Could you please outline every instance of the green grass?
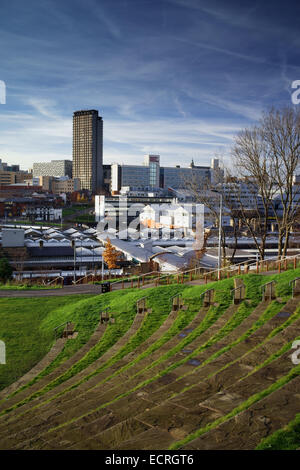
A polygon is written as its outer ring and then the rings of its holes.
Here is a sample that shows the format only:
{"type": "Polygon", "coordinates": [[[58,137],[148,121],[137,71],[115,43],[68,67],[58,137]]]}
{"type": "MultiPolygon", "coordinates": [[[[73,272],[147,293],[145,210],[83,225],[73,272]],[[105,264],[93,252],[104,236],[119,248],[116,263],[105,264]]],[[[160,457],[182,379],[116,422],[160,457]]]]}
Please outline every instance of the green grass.
{"type": "Polygon", "coordinates": [[[272,434],[272,435],[262,440],[260,444],[257,446],[256,450],[295,450],[299,449],[300,445],[300,413],[295,416],[295,418],[288,425],[272,434]]]}
{"type": "Polygon", "coordinates": [[[27,284],[19,284],[8,283],[4,284],[0,284],[0,290],[38,290],[53,289],[57,289],[61,288],[61,285],[55,285],[53,284],[48,286],[44,285],[34,284],[31,285],[27,284]]]}
{"type": "MultiPolygon", "coordinates": [[[[137,374],[161,364],[185,347],[208,328],[225,312],[232,300],[230,290],[233,286],[233,279],[226,279],[220,282],[199,286],[190,286],[182,284],[156,287],[145,290],[131,289],[115,291],[99,296],[75,296],[41,299],[0,299],[0,338],[6,342],[8,362],[7,366],[0,366],[0,389],[6,386],[22,375],[43,357],[53,344],[53,328],[64,321],[70,320],[74,322],[79,333],[77,339],[67,342],[63,350],[48,368],[37,377],[31,383],[46,375],[75,353],[89,338],[99,320],[99,311],[104,307],[115,313],[115,323],[109,325],[100,341],[79,361],[65,373],[34,394],[17,404],[12,409],[45,393],[86,368],[101,356],[126,333],[134,320],[136,299],[149,295],[149,306],[153,311],[144,321],[140,329],[123,348],[101,366],[70,388],[76,387],[83,381],[114,364],[144,342],[163,323],[171,309],[169,298],[177,292],[181,291],[185,302],[189,307],[188,311],[182,311],[168,331],[144,351],[116,373],[128,368],[158,349],[169,339],[181,331],[195,316],[201,305],[200,294],[210,287],[216,288],[216,301],[219,305],[211,307],[203,322],[187,337],[137,374]]],[[[284,273],[267,276],[252,274],[242,276],[247,288],[247,297],[251,299],[251,303],[242,303],[236,312],[223,328],[213,337],[189,356],[165,368],[146,381],[142,382],[126,393],[114,398],[115,401],[148,384],[182,364],[234,330],[251,312],[259,302],[261,294],[260,287],[264,283],[274,279],[279,281],[276,288],[278,294],[285,301],[290,295],[289,281],[300,275],[300,268],[284,273]]],[[[262,316],[245,334],[249,335],[281,309],[283,305],[275,301],[269,307],[262,316]]],[[[233,342],[228,348],[237,343],[233,342]]]]}
{"type": "Polygon", "coordinates": [[[92,205],[84,204],[80,204],[78,205],[74,205],[70,207],[64,208],[63,209],[63,217],[66,217],[70,215],[76,215],[77,212],[80,212],[88,208],[92,209],[93,207],[92,205]]]}
{"type": "MultiPolygon", "coordinates": [[[[231,297],[230,290],[233,285],[233,279],[227,279],[215,285],[216,293],[215,299],[218,304],[217,306],[212,306],[204,319],[198,327],[186,338],[156,361],[153,362],[150,366],[145,368],[144,370],[150,369],[155,365],[159,364],[164,360],[179,351],[195,338],[205,331],[210,326],[223,314],[228,307],[232,299],[231,297]]],[[[103,408],[116,401],[129,395],[133,392],[150,383],[171,370],[177,366],[174,365],[153,376],[151,379],[145,380],[133,388],[124,393],[120,394],[111,401],[102,405],[93,411],[103,408]]],[[[199,307],[200,305],[200,293],[210,286],[193,286],[192,288],[188,287],[186,290],[192,289],[189,295],[190,299],[197,300],[199,307]]],[[[162,287],[152,289],[170,289],[172,286],[160,286],[162,287]]],[[[179,365],[189,359],[186,359],[175,364],[179,365]]],[[[59,428],[70,423],[65,423],[57,427],[59,428]]],[[[77,418],[70,421],[71,422],[75,421],[80,418],[77,418]]]]}
{"type": "MultiPolygon", "coordinates": [[[[17,227],[25,225],[33,226],[50,227],[61,227],[61,223],[60,222],[42,221],[38,221],[32,220],[34,221],[30,221],[16,220],[18,221],[12,220],[14,221],[9,221],[7,222],[16,227],[17,227]]],[[[64,228],[64,223],[63,226],[64,228]]]]}
{"type": "MultiPolygon", "coordinates": [[[[215,342],[223,337],[240,324],[242,320],[248,316],[255,306],[259,303],[261,296],[260,286],[265,282],[265,277],[252,274],[248,276],[243,276],[247,289],[247,294],[251,294],[252,301],[251,305],[243,303],[233,317],[217,335],[195,351],[191,355],[178,362],[173,364],[159,373],[153,376],[152,378],[142,382],[132,389],[114,398],[111,402],[103,404],[99,409],[107,406],[128,395],[174,369],[185,362],[191,357],[197,354],[202,350],[205,349],[215,342]]],[[[217,300],[219,303],[219,307],[212,307],[204,322],[200,326],[200,331],[209,327],[227,308],[231,299],[228,289],[232,287],[232,280],[225,280],[221,283],[215,284],[217,300]],[[219,315],[214,316],[219,309],[219,315]],[[227,286],[227,290],[223,289],[227,286]]],[[[289,280],[295,278],[295,273],[282,273],[279,278],[281,282],[277,293],[287,298],[290,294],[290,289],[288,285],[289,280]]],[[[269,307],[269,311],[265,315],[264,320],[260,319],[250,331],[253,331],[279,311],[283,305],[275,301],[269,307]],[[276,303],[276,308],[273,307],[276,303]]],[[[148,368],[153,367],[181,349],[186,345],[185,341],[190,342],[191,338],[185,340],[152,364],[148,368]]],[[[193,292],[192,297],[199,297],[199,286],[190,288],[193,292]]],[[[285,326],[281,326],[276,329],[271,335],[272,337],[285,326]]],[[[290,318],[284,325],[290,324],[292,320],[290,318]]],[[[188,292],[187,288],[183,293],[184,297],[188,292]]],[[[191,336],[196,332],[199,334],[198,327],[191,336]]],[[[278,275],[274,275],[273,278],[278,278],[278,275]]],[[[271,359],[276,359],[276,355],[271,359]]],[[[296,315],[292,317],[295,319],[296,315]]],[[[206,287],[209,288],[208,284],[206,287]]]]}
{"type": "MultiPolygon", "coordinates": [[[[135,289],[123,291],[123,295],[120,299],[120,292],[111,292],[92,300],[89,304],[94,307],[96,302],[98,312],[100,306],[99,302],[104,301],[111,311],[115,312],[115,323],[108,326],[102,338],[97,345],[89,351],[86,355],[63,374],[58,377],[40,390],[36,392],[12,408],[18,407],[36,397],[44,394],[58,385],[72,377],[87,367],[101,356],[126,333],[132,323],[136,313],[136,301],[147,294],[149,298],[148,305],[152,309],[152,313],[147,316],[141,328],[128,342],[125,346],[108,361],[92,373],[88,375],[68,389],[64,390],[64,394],[67,390],[77,387],[79,384],[113,364],[133,350],[155,331],[159,327],[171,310],[171,306],[170,297],[187,286],[170,286],[159,288],[160,296],[151,296],[152,289],[147,290],[147,292],[135,289]]],[[[49,367],[47,372],[53,368],[49,367]]]]}
{"type": "Polygon", "coordinates": [[[0,365],[0,389],[2,389],[23,375],[45,356],[52,346],[54,342],[53,328],[65,319],[72,305],[78,302],[83,297],[74,295],[67,297],[22,298],[0,298],[0,339],[4,341],[6,346],[6,365],[0,365]],[[50,316],[52,320],[45,328],[45,323],[50,316]]]}
{"type": "MultiPolygon", "coordinates": [[[[109,307],[110,311],[115,312],[115,323],[108,325],[102,339],[80,360],[71,367],[68,371],[61,375],[44,387],[16,405],[12,408],[18,407],[38,396],[42,395],[56,386],[67,380],[87,367],[106,352],[111,346],[117,342],[120,337],[124,335],[131,325],[136,313],[136,301],[147,294],[149,297],[148,304],[152,309],[152,313],[146,318],[142,327],[132,339],[109,361],[102,366],[96,373],[120,359],[148,337],[163,321],[169,313],[171,309],[170,297],[180,290],[184,289],[187,286],[169,286],[158,288],[160,295],[156,296],[151,296],[151,289],[144,291],[136,289],[112,292],[75,304],[69,312],[63,316],[64,320],[56,315],[55,325],[59,324],[63,321],[70,320],[74,321],[74,311],[81,318],[80,311],[85,312],[89,311],[89,317],[96,314],[99,321],[99,311],[104,307],[109,307]]],[[[68,342],[64,350],[56,360],[44,371],[40,375],[40,377],[48,373],[64,359],[71,357],[74,351],[66,348],[70,344],[75,345],[75,341],[68,342]]],[[[51,329],[55,326],[51,317],[48,317],[41,326],[41,331],[51,329]]],[[[77,323],[76,330],[81,331],[80,324],[77,323]]]]}
{"type": "MultiPolygon", "coordinates": [[[[38,392],[30,397],[30,399],[43,393],[67,379],[84,368],[100,356],[116,342],[125,332],[129,327],[133,320],[135,313],[134,309],[128,310],[128,299],[126,295],[120,301],[117,291],[99,296],[88,296],[88,299],[78,302],[78,298],[67,310],[59,309],[52,315],[47,316],[41,324],[38,332],[43,335],[45,331],[53,331],[54,327],[64,322],[69,320],[75,323],[75,328],[79,333],[76,339],[67,342],[63,350],[52,364],[30,383],[37,381],[40,377],[46,375],[62,362],[72,356],[88,339],[94,329],[100,318],[99,311],[105,307],[109,307],[111,311],[119,311],[120,315],[115,315],[115,324],[108,325],[104,334],[100,342],[83,358],[64,374],[47,386],[42,389],[42,392],[38,392]]],[[[134,297],[134,292],[128,293],[134,297]]],[[[63,298],[66,302],[68,302],[68,298],[63,298]]]]}
{"type": "Polygon", "coordinates": [[[254,404],[266,397],[277,390],[281,388],[292,380],[300,375],[300,364],[290,370],[289,373],[279,379],[271,385],[265,389],[253,395],[246,400],[240,405],[232,410],[231,412],[226,415],[221,417],[202,428],[191,434],[187,436],[182,440],[175,443],[170,446],[171,450],[179,449],[185,445],[198,437],[215,428],[226,421],[249,408],[254,404]]]}

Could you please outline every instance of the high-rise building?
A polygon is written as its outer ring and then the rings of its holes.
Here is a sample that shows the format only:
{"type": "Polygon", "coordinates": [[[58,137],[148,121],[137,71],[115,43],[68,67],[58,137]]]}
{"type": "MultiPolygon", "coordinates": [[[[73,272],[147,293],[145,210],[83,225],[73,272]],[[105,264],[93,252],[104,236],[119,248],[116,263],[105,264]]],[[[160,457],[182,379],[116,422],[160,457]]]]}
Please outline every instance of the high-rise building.
{"type": "Polygon", "coordinates": [[[73,178],[79,178],[81,182],[81,189],[86,189],[95,193],[101,190],[103,185],[103,118],[98,116],[98,111],[94,110],[83,110],[74,112],[73,119],[73,178]]]}

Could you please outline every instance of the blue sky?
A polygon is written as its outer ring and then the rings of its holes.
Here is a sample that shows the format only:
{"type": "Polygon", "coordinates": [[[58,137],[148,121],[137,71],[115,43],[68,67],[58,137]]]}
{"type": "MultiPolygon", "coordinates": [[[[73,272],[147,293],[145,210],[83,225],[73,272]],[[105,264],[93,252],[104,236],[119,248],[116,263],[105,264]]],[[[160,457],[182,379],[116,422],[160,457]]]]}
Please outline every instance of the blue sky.
{"type": "Polygon", "coordinates": [[[299,2],[208,0],[65,0],[1,0],[0,33],[0,79],[6,82],[6,104],[0,104],[0,158],[11,163],[20,163],[23,169],[30,167],[34,161],[47,161],[51,159],[72,158],[72,115],[75,110],[92,108],[98,110],[104,121],[104,163],[140,163],[145,153],[159,153],[163,165],[189,164],[192,158],[199,164],[209,164],[210,159],[216,155],[228,158],[233,137],[240,129],[255,123],[264,109],[291,104],[291,82],[300,78],[299,2]]]}

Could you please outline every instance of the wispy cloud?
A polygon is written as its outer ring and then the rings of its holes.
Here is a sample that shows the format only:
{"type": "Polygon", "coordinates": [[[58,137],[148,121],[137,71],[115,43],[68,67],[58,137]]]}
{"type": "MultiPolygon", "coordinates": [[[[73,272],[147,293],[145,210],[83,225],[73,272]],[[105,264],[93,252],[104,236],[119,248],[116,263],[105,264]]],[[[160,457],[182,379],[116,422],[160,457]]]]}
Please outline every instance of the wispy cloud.
{"type": "Polygon", "coordinates": [[[94,15],[99,22],[101,26],[104,26],[111,36],[117,39],[121,38],[121,33],[120,28],[116,21],[113,20],[111,16],[106,10],[103,4],[98,2],[94,0],[85,0],[85,8],[88,8],[92,15],[94,15]]]}
{"type": "Polygon", "coordinates": [[[266,7],[259,3],[237,6],[236,2],[186,0],[150,1],[96,0],[60,2],[56,0],[30,0],[25,4],[17,0],[18,10],[7,1],[2,7],[0,21],[0,49],[1,80],[5,80],[7,87],[7,104],[0,107],[0,156],[9,161],[22,161],[23,166],[30,166],[34,161],[52,158],[70,158],[72,149],[72,114],[76,109],[97,108],[104,119],[104,158],[107,163],[113,160],[133,163],[141,160],[145,152],[160,152],[163,164],[189,163],[192,156],[205,165],[216,151],[228,152],[234,135],[242,128],[255,122],[260,116],[261,110],[272,104],[291,103],[288,91],[290,77],[297,80],[300,69],[297,56],[293,49],[298,40],[295,32],[297,16],[285,10],[279,15],[266,16],[266,7]]]}

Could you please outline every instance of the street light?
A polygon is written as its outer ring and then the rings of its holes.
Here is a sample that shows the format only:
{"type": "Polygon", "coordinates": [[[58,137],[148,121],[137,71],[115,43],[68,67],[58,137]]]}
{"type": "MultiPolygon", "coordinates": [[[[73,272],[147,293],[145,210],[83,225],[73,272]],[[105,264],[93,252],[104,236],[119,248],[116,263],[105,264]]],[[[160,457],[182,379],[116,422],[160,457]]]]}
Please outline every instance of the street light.
{"type": "Polygon", "coordinates": [[[222,218],[223,202],[223,198],[222,194],[215,190],[211,190],[212,192],[217,193],[220,197],[220,201],[219,220],[219,227],[218,254],[218,279],[220,276],[220,274],[222,262],[221,248],[222,230],[222,218]]]}
{"type": "Polygon", "coordinates": [[[76,242],[74,238],[72,241],[72,245],[74,253],[74,263],[73,280],[75,284],[76,281],[76,242]]]}
{"type": "Polygon", "coordinates": [[[219,223],[219,237],[218,256],[218,277],[220,276],[221,264],[222,264],[221,251],[221,244],[222,226],[222,215],[223,197],[221,192],[220,195],[220,204],[219,223]]]}
{"type": "Polygon", "coordinates": [[[93,261],[92,266],[93,274],[95,274],[94,271],[94,246],[92,243],[92,249],[93,257],[93,261]]]}
{"type": "Polygon", "coordinates": [[[82,275],[82,264],[83,260],[82,251],[82,244],[83,238],[82,236],[80,237],[81,243],[81,260],[80,271],[80,275],[82,275]]]}
{"type": "Polygon", "coordinates": [[[102,270],[101,275],[102,277],[101,278],[103,282],[104,270],[104,266],[103,255],[103,251],[101,257],[102,255],[102,270]]]}

